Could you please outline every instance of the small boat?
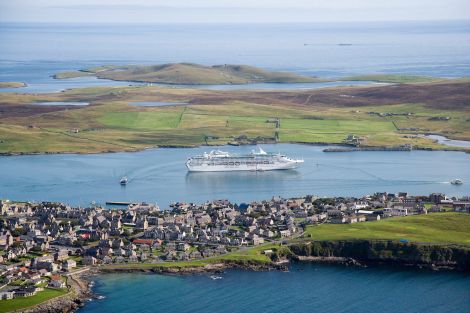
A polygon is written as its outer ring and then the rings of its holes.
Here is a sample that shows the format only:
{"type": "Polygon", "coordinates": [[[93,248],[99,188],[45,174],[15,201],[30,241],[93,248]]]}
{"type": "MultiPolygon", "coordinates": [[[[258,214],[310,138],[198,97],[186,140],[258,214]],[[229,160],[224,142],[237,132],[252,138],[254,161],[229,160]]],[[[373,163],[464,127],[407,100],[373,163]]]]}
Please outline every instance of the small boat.
{"type": "Polygon", "coordinates": [[[126,178],[125,176],[121,178],[120,183],[122,185],[127,185],[128,181],[127,176],[126,178]]]}
{"type": "Polygon", "coordinates": [[[211,275],[210,278],[213,280],[218,280],[223,278],[220,276],[211,275]]]}
{"type": "Polygon", "coordinates": [[[463,183],[464,182],[460,179],[454,179],[450,181],[451,184],[456,185],[462,185],[463,183]]]}

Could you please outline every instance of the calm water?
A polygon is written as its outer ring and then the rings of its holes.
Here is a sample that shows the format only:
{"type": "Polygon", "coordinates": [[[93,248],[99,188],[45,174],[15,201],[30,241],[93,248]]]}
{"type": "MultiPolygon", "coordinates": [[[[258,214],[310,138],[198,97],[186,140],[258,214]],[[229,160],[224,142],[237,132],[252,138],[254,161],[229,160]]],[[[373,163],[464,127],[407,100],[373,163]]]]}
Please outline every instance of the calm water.
{"type": "MultiPolygon", "coordinates": [[[[120,153],[85,155],[48,155],[0,157],[0,198],[28,200],[56,200],[85,205],[94,200],[101,204],[107,200],[120,201],[141,201],[156,202],[165,208],[170,202],[179,201],[203,202],[207,200],[226,198],[236,202],[269,199],[274,195],[295,196],[310,194],[338,196],[343,195],[361,196],[379,191],[397,192],[406,191],[415,194],[428,194],[432,192],[443,192],[449,195],[470,195],[470,183],[457,186],[448,182],[456,177],[470,182],[470,154],[459,152],[418,151],[404,152],[375,152],[327,153],[321,152],[324,147],[303,145],[280,144],[276,145],[261,145],[265,151],[285,153],[290,156],[304,158],[306,162],[296,170],[260,172],[187,173],[185,163],[188,157],[208,151],[211,147],[155,149],[133,153],[120,153]],[[129,184],[123,188],[118,182],[122,176],[129,177],[129,184]]],[[[249,153],[255,146],[221,147],[221,149],[236,153],[249,153]]]]}
{"type": "MultiPolygon", "coordinates": [[[[198,24],[194,25],[182,24],[129,25],[15,24],[0,24],[0,81],[22,81],[28,83],[29,87],[9,90],[15,92],[34,92],[59,91],[66,88],[103,85],[129,85],[125,82],[110,82],[89,77],[66,80],[53,80],[50,76],[59,71],[84,68],[105,64],[153,64],[173,62],[194,62],[204,64],[248,64],[274,70],[285,70],[324,77],[335,77],[376,72],[414,74],[449,77],[470,76],[470,21],[452,22],[433,22],[298,24],[232,24],[212,25],[198,24]],[[349,43],[353,45],[345,46],[339,43],[349,43]]],[[[255,88],[270,88],[269,84],[255,88]]],[[[297,85],[301,88],[310,87],[297,85]]]]}
{"type": "Polygon", "coordinates": [[[59,102],[37,102],[31,103],[36,105],[51,106],[86,106],[90,104],[86,102],[63,102],[57,101],[59,102]]]}
{"type": "Polygon", "coordinates": [[[221,275],[223,279],[213,280],[207,275],[181,276],[170,276],[135,274],[111,274],[98,277],[94,291],[106,298],[88,303],[80,312],[84,313],[127,312],[307,312],[418,312],[439,313],[450,312],[457,313],[470,311],[470,276],[458,273],[435,273],[420,271],[408,271],[379,268],[356,268],[308,264],[295,264],[289,272],[254,272],[231,270],[221,275]]]}
{"type": "Polygon", "coordinates": [[[438,143],[445,145],[457,147],[470,147],[470,141],[457,140],[453,140],[449,139],[446,137],[438,135],[429,135],[425,137],[435,140],[437,140],[438,143]]]}

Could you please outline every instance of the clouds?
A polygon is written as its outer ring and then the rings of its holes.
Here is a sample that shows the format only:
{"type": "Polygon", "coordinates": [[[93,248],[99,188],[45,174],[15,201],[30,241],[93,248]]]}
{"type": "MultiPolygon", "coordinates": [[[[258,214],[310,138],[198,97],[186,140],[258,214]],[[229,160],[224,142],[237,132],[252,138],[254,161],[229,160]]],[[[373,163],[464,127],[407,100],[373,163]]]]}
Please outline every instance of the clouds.
{"type": "Polygon", "coordinates": [[[421,20],[450,19],[470,19],[470,1],[464,0],[373,0],[253,0],[99,0],[26,0],[0,1],[0,21],[7,22],[17,21],[24,22],[88,22],[129,23],[214,22],[325,22],[360,21],[421,20]]]}

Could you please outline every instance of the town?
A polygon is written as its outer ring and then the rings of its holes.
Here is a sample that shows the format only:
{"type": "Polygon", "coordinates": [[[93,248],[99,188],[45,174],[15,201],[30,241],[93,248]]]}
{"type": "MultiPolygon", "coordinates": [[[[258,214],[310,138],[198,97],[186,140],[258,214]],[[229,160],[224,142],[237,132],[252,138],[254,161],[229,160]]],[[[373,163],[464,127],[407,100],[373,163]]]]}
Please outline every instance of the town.
{"type": "Polygon", "coordinates": [[[33,296],[47,289],[67,290],[67,277],[93,267],[124,263],[163,263],[205,259],[268,243],[284,243],[304,235],[303,230],[308,225],[329,223],[336,224],[357,223],[372,221],[379,223],[383,219],[412,215],[446,211],[470,213],[470,197],[450,198],[441,193],[434,193],[427,196],[412,196],[405,193],[386,193],[382,192],[360,198],[346,197],[327,198],[312,196],[287,199],[275,197],[267,201],[237,204],[224,200],[217,200],[198,205],[191,203],[173,203],[168,210],[161,210],[156,204],[140,203],[130,203],[126,209],[106,208],[94,205],[86,208],[51,202],[34,203],[0,200],[1,217],[0,248],[0,300],[33,296]]]}

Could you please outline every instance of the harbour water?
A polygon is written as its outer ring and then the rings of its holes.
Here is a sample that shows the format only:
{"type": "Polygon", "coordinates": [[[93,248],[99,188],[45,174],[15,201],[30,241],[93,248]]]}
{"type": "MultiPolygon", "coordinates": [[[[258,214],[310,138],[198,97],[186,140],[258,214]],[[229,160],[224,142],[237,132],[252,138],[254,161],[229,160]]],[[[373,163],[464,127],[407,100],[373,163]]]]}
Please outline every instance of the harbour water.
{"type": "MultiPolygon", "coordinates": [[[[288,197],[312,194],[323,196],[360,196],[380,191],[395,192],[405,191],[419,195],[440,192],[457,196],[470,195],[470,184],[454,185],[449,183],[454,177],[470,183],[470,154],[459,152],[429,151],[368,151],[345,153],[323,153],[324,146],[317,146],[293,144],[259,145],[266,151],[285,154],[297,158],[304,158],[305,163],[296,170],[258,172],[238,172],[188,173],[185,164],[187,158],[217,148],[213,147],[152,149],[140,152],[81,155],[72,154],[60,155],[40,155],[0,157],[0,171],[2,175],[0,182],[0,198],[43,201],[52,200],[74,204],[87,205],[91,202],[103,203],[108,200],[117,201],[139,201],[156,202],[165,209],[171,202],[184,201],[201,203],[213,199],[228,199],[237,203],[270,198],[275,195],[288,197]],[[119,179],[126,175],[130,182],[124,187],[119,184],[119,179]]],[[[249,153],[256,146],[227,146],[218,148],[234,153],[249,153]]]]}
{"type": "Polygon", "coordinates": [[[452,140],[446,137],[438,135],[427,135],[426,137],[437,141],[440,144],[457,147],[470,147],[470,141],[458,140],[452,140]]]}
{"type": "Polygon", "coordinates": [[[270,312],[359,312],[363,313],[390,312],[417,312],[440,313],[447,312],[460,313],[467,312],[470,307],[470,276],[461,273],[435,272],[380,268],[364,268],[296,263],[292,266],[289,272],[272,271],[268,272],[255,272],[236,270],[230,270],[220,275],[222,279],[212,280],[208,274],[184,276],[165,276],[153,274],[108,274],[97,277],[94,292],[105,297],[101,300],[94,300],[78,311],[82,313],[133,312],[270,312]]]}

